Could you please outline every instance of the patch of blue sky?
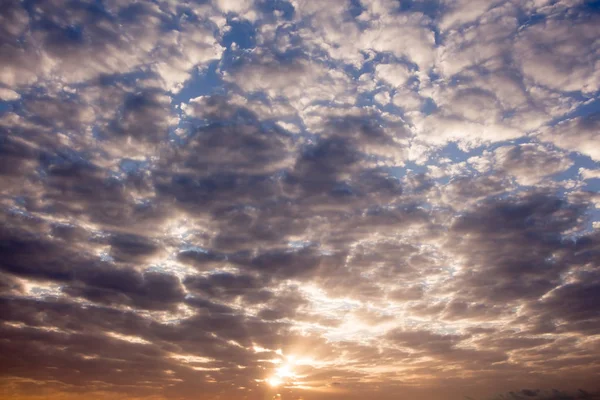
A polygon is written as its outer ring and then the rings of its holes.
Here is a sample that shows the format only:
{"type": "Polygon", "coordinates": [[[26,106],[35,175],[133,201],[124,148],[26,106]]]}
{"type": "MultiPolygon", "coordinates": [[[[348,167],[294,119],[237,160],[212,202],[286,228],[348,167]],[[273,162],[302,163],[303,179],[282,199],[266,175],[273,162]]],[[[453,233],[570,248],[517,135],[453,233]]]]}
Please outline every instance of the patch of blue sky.
{"type": "Polygon", "coordinates": [[[376,66],[380,64],[400,64],[405,66],[408,70],[413,71],[418,71],[419,68],[417,64],[409,59],[407,56],[399,56],[390,52],[376,52],[368,61],[363,64],[363,72],[373,72],[376,66]]]}
{"type": "Polygon", "coordinates": [[[288,242],[288,247],[292,248],[293,249],[302,249],[316,245],[315,244],[315,242],[306,240],[298,240],[296,241],[292,241],[288,242]]]}
{"type": "MultiPolygon", "coordinates": [[[[578,179],[579,175],[579,168],[592,169],[597,169],[600,167],[600,163],[593,160],[588,156],[576,152],[572,152],[568,157],[573,161],[573,165],[571,167],[564,171],[554,175],[552,178],[557,181],[561,181],[571,179],[578,179]]],[[[594,185],[596,190],[600,191],[600,187],[594,185]]]]}
{"type": "Polygon", "coordinates": [[[169,262],[153,264],[147,267],[144,272],[152,272],[166,274],[171,274],[183,280],[193,269],[192,267],[186,266],[176,262],[173,262],[176,257],[172,256],[169,258],[169,262]]]}
{"type": "Polygon", "coordinates": [[[4,101],[0,101],[0,116],[8,112],[12,112],[15,108],[15,104],[17,104],[18,100],[10,101],[6,101],[2,100],[4,101]]]}
{"type": "Polygon", "coordinates": [[[216,94],[225,94],[227,89],[221,75],[218,70],[219,68],[219,61],[213,61],[203,68],[195,68],[190,79],[186,82],[181,90],[173,96],[172,104],[177,105],[183,103],[187,103],[192,99],[201,96],[216,94]]]}
{"type": "Polygon", "coordinates": [[[600,0],[587,0],[589,1],[584,1],[581,5],[580,3],[580,8],[584,11],[594,13],[600,13],[600,0]]]}
{"type": "Polygon", "coordinates": [[[546,15],[538,13],[534,13],[532,14],[524,12],[525,11],[521,9],[517,9],[517,22],[519,26],[518,30],[523,30],[529,28],[529,27],[545,21],[546,19],[546,15]]]}
{"type": "Polygon", "coordinates": [[[11,206],[7,208],[7,210],[10,214],[14,215],[18,215],[24,217],[32,219],[36,217],[31,213],[22,207],[22,205],[17,203],[17,201],[14,202],[18,204],[15,206],[11,206]]]}
{"type": "Polygon", "coordinates": [[[192,99],[202,96],[221,95],[225,95],[228,90],[228,84],[222,80],[222,76],[219,72],[219,61],[213,61],[203,68],[195,68],[192,73],[192,77],[186,82],[181,90],[172,96],[171,106],[174,113],[179,114],[180,118],[179,124],[170,128],[169,133],[169,138],[172,144],[183,144],[186,135],[181,136],[177,133],[180,129],[188,135],[191,127],[196,128],[208,125],[210,121],[205,121],[185,116],[180,107],[181,104],[187,104],[192,99]]]}
{"type": "Polygon", "coordinates": [[[361,15],[366,9],[363,5],[360,0],[350,0],[348,6],[348,11],[351,16],[355,18],[361,15]]]}
{"type": "Polygon", "coordinates": [[[63,167],[69,167],[75,165],[81,168],[88,168],[92,169],[97,167],[91,163],[85,154],[71,148],[64,148],[54,154],[45,154],[39,158],[39,170],[46,170],[50,168],[63,167]]]}
{"type": "Polygon", "coordinates": [[[424,114],[425,115],[430,115],[434,113],[438,108],[438,107],[434,100],[428,97],[429,98],[425,98],[425,99],[422,106],[421,107],[420,112],[424,114]]]}
{"type": "Polygon", "coordinates": [[[205,254],[209,254],[210,250],[206,248],[200,246],[184,243],[181,248],[180,252],[193,252],[205,254]]]}
{"type": "MultiPolygon", "coordinates": [[[[359,67],[349,64],[342,65],[343,69],[347,74],[357,80],[362,74],[375,72],[376,66],[380,64],[401,64],[406,66],[410,70],[414,71],[418,70],[418,66],[406,57],[400,57],[390,52],[377,52],[371,51],[367,52],[361,51],[364,61],[359,67]]],[[[339,62],[335,61],[331,61],[331,66],[336,68],[340,67],[339,62]]]]}
{"type": "Polygon", "coordinates": [[[383,167],[383,169],[387,171],[390,175],[392,177],[399,179],[401,179],[410,174],[416,175],[423,174],[427,172],[427,166],[416,163],[412,161],[406,161],[403,166],[397,166],[383,167]]]}
{"type": "Polygon", "coordinates": [[[331,190],[331,195],[335,197],[349,197],[354,196],[357,194],[353,188],[352,185],[347,182],[338,182],[331,190]]]}
{"type": "Polygon", "coordinates": [[[449,142],[444,146],[434,151],[431,155],[426,165],[438,165],[440,160],[449,159],[454,164],[466,161],[470,158],[480,156],[485,152],[492,152],[501,147],[512,145],[520,145],[528,143],[532,143],[532,138],[525,136],[514,139],[493,143],[487,143],[468,150],[466,151],[460,148],[458,142],[449,142]]]}
{"type": "Polygon", "coordinates": [[[100,260],[103,262],[109,263],[113,263],[115,261],[113,257],[107,252],[102,252],[99,256],[100,260]]]}
{"type": "Polygon", "coordinates": [[[574,100],[582,103],[579,106],[570,112],[563,115],[552,120],[548,125],[551,126],[555,126],[561,122],[567,120],[579,117],[584,117],[596,114],[600,114],[600,93],[597,92],[592,94],[584,95],[581,93],[574,92],[576,93],[569,93],[574,100]]]}
{"type": "Polygon", "coordinates": [[[421,13],[426,16],[432,19],[438,18],[446,11],[447,7],[439,0],[402,0],[399,4],[398,11],[404,13],[421,13]]]}
{"type": "Polygon", "coordinates": [[[565,239],[574,241],[575,242],[580,238],[591,234],[599,228],[594,225],[600,223],[600,209],[589,207],[585,212],[583,216],[583,221],[580,222],[576,229],[564,235],[565,239]]]}
{"type": "Polygon", "coordinates": [[[257,9],[263,13],[267,15],[277,13],[285,20],[289,20],[293,19],[295,11],[294,6],[290,2],[282,0],[267,0],[261,2],[257,5],[257,9]]]}
{"type": "Polygon", "coordinates": [[[146,160],[134,160],[125,158],[120,161],[118,167],[120,172],[125,174],[130,175],[138,174],[150,168],[150,162],[146,160]]]}
{"type": "Polygon", "coordinates": [[[228,29],[224,34],[221,43],[221,45],[228,49],[232,49],[234,44],[241,49],[250,49],[256,47],[256,28],[252,23],[246,20],[230,19],[228,22],[228,29]]]}

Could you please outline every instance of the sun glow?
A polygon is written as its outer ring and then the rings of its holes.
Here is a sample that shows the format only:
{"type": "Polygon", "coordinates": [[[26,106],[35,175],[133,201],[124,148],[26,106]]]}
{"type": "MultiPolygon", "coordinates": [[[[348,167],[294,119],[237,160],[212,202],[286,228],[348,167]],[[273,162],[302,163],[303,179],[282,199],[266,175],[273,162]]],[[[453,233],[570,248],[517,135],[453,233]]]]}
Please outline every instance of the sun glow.
{"type": "Polygon", "coordinates": [[[280,378],[276,377],[272,377],[266,380],[266,382],[272,387],[277,387],[283,384],[284,383],[280,378]]]}
{"type": "Polygon", "coordinates": [[[276,372],[276,376],[283,379],[289,378],[293,378],[295,376],[290,365],[283,365],[282,367],[278,368],[276,372]]]}
{"type": "Polygon", "coordinates": [[[272,387],[276,387],[292,383],[293,381],[297,380],[298,376],[293,370],[293,368],[296,363],[296,356],[288,356],[284,358],[286,358],[287,362],[283,363],[276,369],[274,375],[266,380],[266,383],[272,387]]]}

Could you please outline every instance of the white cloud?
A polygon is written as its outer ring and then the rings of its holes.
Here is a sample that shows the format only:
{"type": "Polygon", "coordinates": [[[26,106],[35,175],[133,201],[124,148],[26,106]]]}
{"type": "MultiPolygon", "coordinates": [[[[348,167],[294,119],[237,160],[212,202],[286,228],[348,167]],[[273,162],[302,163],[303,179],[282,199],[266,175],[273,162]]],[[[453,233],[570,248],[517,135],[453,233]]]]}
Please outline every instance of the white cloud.
{"type": "Polygon", "coordinates": [[[20,94],[10,89],[2,88],[0,88],[0,100],[7,101],[17,100],[21,97],[20,94]]]}
{"type": "Polygon", "coordinates": [[[547,21],[530,27],[519,33],[515,46],[515,59],[520,64],[525,75],[537,84],[561,91],[581,91],[585,93],[595,92],[600,89],[600,44],[597,39],[600,34],[600,24],[592,17],[584,17],[579,20],[563,19],[551,19],[547,21]]]}
{"type": "Polygon", "coordinates": [[[552,127],[542,130],[540,137],[543,141],[548,141],[561,148],[572,151],[579,152],[590,157],[596,161],[600,161],[600,146],[597,145],[600,138],[600,118],[596,115],[592,115],[587,117],[579,117],[566,120],[552,127]]]}
{"type": "Polygon", "coordinates": [[[579,168],[579,173],[581,177],[583,180],[594,179],[600,179],[600,169],[595,169],[579,168]]]}
{"type": "Polygon", "coordinates": [[[561,152],[548,149],[541,145],[531,144],[525,144],[517,146],[504,146],[499,148],[493,153],[496,161],[496,168],[503,170],[514,176],[517,182],[522,185],[535,185],[540,184],[543,179],[554,174],[564,171],[572,165],[572,161],[561,152]]]}
{"type": "Polygon", "coordinates": [[[389,84],[393,87],[399,87],[404,85],[411,75],[409,70],[403,65],[399,64],[378,64],[375,68],[377,78],[384,81],[389,84]]]}
{"type": "Polygon", "coordinates": [[[386,105],[390,103],[391,99],[389,92],[385,91],[380,91],[382,92],[378,92],[374,97],[374,100],[378,103],[382,105],[386,105]]]}

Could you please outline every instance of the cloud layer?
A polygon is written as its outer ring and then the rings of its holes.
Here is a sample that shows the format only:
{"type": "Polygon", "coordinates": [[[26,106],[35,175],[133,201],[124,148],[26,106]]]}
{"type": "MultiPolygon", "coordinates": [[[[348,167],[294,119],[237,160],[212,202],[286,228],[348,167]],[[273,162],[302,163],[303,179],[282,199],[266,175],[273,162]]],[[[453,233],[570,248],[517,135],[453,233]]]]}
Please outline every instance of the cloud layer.
{"type": "Polygon", "coordinates": [[[156,1],[7,0],[0,12],[0,392],[5,398],[178,399],[428,399],[597,399],[600,368],[600,144],[600,15],[597,2],[570,0],[451,1],[343,0],[272,0],[156,1]]]}

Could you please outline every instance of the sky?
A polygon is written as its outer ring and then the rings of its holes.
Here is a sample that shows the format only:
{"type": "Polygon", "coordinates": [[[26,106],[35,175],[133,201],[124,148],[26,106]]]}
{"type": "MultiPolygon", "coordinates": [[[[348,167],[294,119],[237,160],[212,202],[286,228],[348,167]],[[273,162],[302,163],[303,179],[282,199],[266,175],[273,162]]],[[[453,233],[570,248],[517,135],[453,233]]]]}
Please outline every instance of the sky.
{"type": "Polygon", "coordinates": [[[0,399],[184,400],[595,400],[600,396],[600,1],[566,0],[2,0],[0,12],[0,399]]]}

